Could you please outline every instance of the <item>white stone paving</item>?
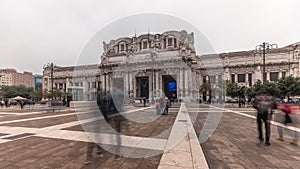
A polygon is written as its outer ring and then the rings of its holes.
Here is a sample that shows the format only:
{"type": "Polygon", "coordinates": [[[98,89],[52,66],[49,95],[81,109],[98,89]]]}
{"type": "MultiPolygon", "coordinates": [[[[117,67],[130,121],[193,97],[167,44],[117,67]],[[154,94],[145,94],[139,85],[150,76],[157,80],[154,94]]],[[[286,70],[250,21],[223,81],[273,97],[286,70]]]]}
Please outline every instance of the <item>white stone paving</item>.
{"type": "Polygon", "coordinates": [[[184,103],[181,106],[172,128],[165,150],[164,154],[163,154],[160,162],[159,169],[177,168],[192,169],[207,169],[209,168],[203,152],[199,142],[189,115],[184,103]]]}
{"type": "MultiPolygon", "coordinates": [[[[91,122],[102,118],[97,117],[86,119],[83,120],[70,122],[62,124],[41,128],[16,127],[4,126],[0,126],[0,131],[4,134],[9,134],[4,136],[0,137],[0,143],[10,142],[14,140],[5,139],[1,139],[5,137],[13,136],[25,133],[31,133],[35,136],[43,137],[48,138],[62,139],[75,141],[92,142],[93,138],[89,138],[89,136],[97,135],[97,133],[89,133],[81,131],[75,131],[61,130],[61,129],[70,127],[91,122]]],[[[122,146],[140,148],[158,150],[163,150],[166,144],[167,139],[150,138],[143,137],[125,136],[121,135],[120,138],[122,140],[121,145],[122,146]]],[[[68,114],[63,114],[40,117],[16,120],[6,121],[0,122],[0,124],[7,124],[17,122],[23,122],[27,121],[43,119],[73,115],[78,113],[66,113],[68,114]]],[[[118,136],[114,134],[107,134],[101,133],[101,138],[100,143],[105,144],[114,145],[118,145],[117,141],[114,139],[118,136]]],[[[137,111],[146,110],[152,107],[145,107],[147,108],[142,108],[121,113],[121,114],[132,113],[137,111]]],[[[85,112],[79,112],[79,114],[83,114],[91,111],[87,111],[85,112]]],[[[18,139],[22,139],[26,137],[22,137],[18,139]]]]}

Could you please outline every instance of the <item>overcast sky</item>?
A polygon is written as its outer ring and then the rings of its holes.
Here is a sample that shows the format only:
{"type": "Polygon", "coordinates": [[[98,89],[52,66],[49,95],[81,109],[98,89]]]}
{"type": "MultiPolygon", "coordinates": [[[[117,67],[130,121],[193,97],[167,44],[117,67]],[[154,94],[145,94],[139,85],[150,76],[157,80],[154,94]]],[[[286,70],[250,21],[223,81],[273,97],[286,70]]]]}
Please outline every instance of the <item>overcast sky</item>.
{"type": "MultiPolygon", "coordinates": [[[[112,23],[128,16],[146,13],[153,13],[164,14],[176,17],[194,26],[207,38],[211,45],[217,53],[235,51],[254,49],[256,45],[260,44],[265,41],[272,43],[277,43],[280,47],[300,41],[300,1],[296,0],[184,0],[125,0],[111,0],[107,1],[93,0],[0,0],[0,68],[14,68],[21,72],[26,71],[41,74],[43,65],[52,62],[58,65],[68,66],[75,65],[82,50],[90,39],[100,30],[112,23]]],[[[151,31],[151,25],[145,25],[145,30],[137,29],[137,35],[147,32],[149,26],[151,31]]],[[[124,36],[133,36],[134,29],[131,33],[124,33],[124,36]]],[[[99,40],[99,50],[102,50],[102,42],[99,40]]],[[[174,26],[174,30],[179,29],[174,26]]]]}

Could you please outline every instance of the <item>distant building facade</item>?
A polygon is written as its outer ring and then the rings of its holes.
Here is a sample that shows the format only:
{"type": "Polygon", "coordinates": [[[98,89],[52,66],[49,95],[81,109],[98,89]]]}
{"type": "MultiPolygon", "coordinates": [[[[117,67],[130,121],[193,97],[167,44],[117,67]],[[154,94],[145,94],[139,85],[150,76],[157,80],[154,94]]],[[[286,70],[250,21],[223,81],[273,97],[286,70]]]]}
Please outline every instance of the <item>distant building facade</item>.
{"type": "MultiPolygon", "coordinates": [[[[121,88],[125,94],[130,98],[146,98],[150,100],[155,100],[163,96],[175,99],[179,99],[183,100],[187,99],[194,100],[202,96],[205,100],[209,99],[207,94],[199,94],[203,83],[210,82],[212,88],[216,90],[224,90],[223,86],[218,85],[221,81],[229,80],[242,86],[251,86],[257,81],[262,80],[263,72],[262,68],[263,58],[261,52],[255,50],[205,55],[197,55],[195,51],[194,42],[194,34],[184,31],[170,31],[159,34],[146,34],[135,37],[125,37],[113,40],[108,43],[103,42],[103,52],[100,64],[66,67],[54,66],[53,71],[53,79],[51,76],[51,67],[46,67],[43,72],[43,91],[50,92],[52,87],[66,93],[72,93],[74,100],[89,100],[94,99],[97,90],[107,91],[111,91],[116,87],[121,88]]],[[[299,77],[300,64],[299,63],[299,42],[285,47],[270,50],[265,56],[266,81],[274,81],[280,78],[290,76],[299,77]]],[[[212,94],[211,96],[215,98],[220,98],[222,94],[212,94]]]]}
{"type": "Polygon", "coordinates": [[[34,77],[32,73],[30,72],[19,73],[14,69],[1,69],[0,72],[1,77],[1,81],[0,85],[3,86],[17,86],[22,85],[26,87],[30,87],[34,88],[34,77]]]}
{"type": "Polygon", "coordinates": [[[42,86],[43,80],[42,75],[34,75],[34,87],[35,85],[34,89],[37,90],[41,88],[42,88],[42,86]]]}

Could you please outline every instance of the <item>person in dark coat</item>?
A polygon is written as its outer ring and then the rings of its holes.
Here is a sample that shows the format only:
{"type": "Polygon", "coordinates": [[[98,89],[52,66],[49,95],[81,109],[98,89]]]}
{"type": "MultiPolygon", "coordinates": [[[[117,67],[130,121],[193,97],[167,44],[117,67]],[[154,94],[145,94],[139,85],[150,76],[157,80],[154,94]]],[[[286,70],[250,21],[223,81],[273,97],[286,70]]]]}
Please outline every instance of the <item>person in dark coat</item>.
{"type": "Polygon", "coordinates": [[[271,130],[270,125],[270,120],[272,119],[273,109],[276,109],[276,104],[273,97],[269,95],[266,91],[262,90],[260,91],[259,91],[255,97],[253,104],[253,106],[257,111],[257,124],[258,134],[259,144],[263,142],[264,141],[262,129],[262,122],[264,123],[265,127],[265,145],[268,146],[270,145],[270,134],[271,130]]]}

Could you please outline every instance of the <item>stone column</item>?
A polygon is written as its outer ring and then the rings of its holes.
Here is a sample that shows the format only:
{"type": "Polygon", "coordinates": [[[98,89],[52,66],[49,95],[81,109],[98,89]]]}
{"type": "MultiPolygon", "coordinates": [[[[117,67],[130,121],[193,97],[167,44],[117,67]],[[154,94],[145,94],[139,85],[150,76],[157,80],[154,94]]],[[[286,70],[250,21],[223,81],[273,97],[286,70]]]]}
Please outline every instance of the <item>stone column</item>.
{"type": "Polygon", "coordinates": [[[70,81],[69,78],[66,78],[65,91],[68,92],[68,89],[70,85],[70,81]]]}
{"type": "Polygon", "coordinates": [[[51,77],[48,77],[48,91],[50,91],[52,86],[51,85],[51,77]]]}
{"type": "Polygon", "coordinates": [[[130,71],[129,74],[129,89],[128,87],[129,91],[129,95],[128,97],[131,97],[131,93],[130,92],[133,88],[132,77],[132,71],[130,71]]]}
{"type": "Polygon", "coordinates": [[[159,73],[160,72],[156,71],[156,97],[158,97],[159,93],[159,88],[160,90],[159,85],[159,73]]]}
{"type": "Polygon", "coordinates": [[[187,91],[188,91],[187,95],[190,99],[192,95],[191,91],[192,93],[191,89],[192,91],[192,82],[193,84],[192,79],[192,73],[190,69],[187,69],[186,71],[187,75],[186,79],[187,87],[187,91]]]}
{"type": "Polygon", "coordinates": [[[122,77],[126,78],[124,80],[124,85],[123,83],[124,87],[123,85],[124,89],[123,87],[124,93],[128,94],[130,84],[129,86],[129,72],[125,71],[127,72],[124,72],[125,74],[126,75],[122,77]]]}
{"type": "Polygon", "coordinates": [[[133,98],[135,98],[137,94],[136,93],[136,80],[135,76],[133,76],[135,74],[134,70],[131,74],[132,74],[133,78],[132,82],[133,80],[132,84],[134,85],[132,86],[133,94],[133,98]]]}
{"type": "Polygon", "coordinates": [[[83,100],[88,100],[89,98],[88,99],[88,94],[92,93],[88,91],[88,86],[87,79],[83,79],[83,83],[82,81],[83,85],[82,84],[83,89],[83,100]]]}
{"type": "Polygon", "coordinates": [[[180,70],[180,77],[179,75],[180,81],[180,86],[179,84],[180,88],[180,97],[183,97],[184,95],[184,72],[183,68],[179,68],[180,70]]]}
{"type": "Polygon", "coordinates": [[[235,79],[235,83],[238,83],[238,75],[239,74],[235,73],[234,74],[235,78],[234,76],[235,79]]]}

